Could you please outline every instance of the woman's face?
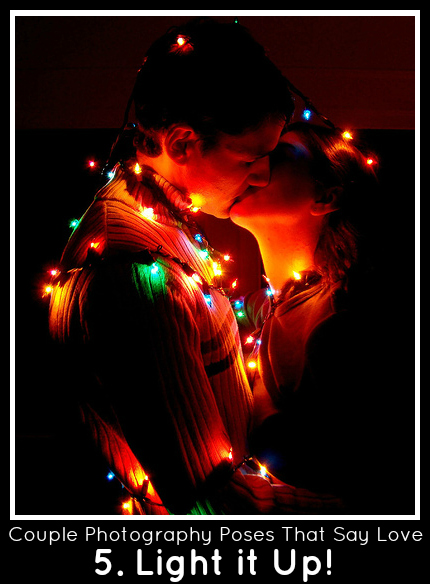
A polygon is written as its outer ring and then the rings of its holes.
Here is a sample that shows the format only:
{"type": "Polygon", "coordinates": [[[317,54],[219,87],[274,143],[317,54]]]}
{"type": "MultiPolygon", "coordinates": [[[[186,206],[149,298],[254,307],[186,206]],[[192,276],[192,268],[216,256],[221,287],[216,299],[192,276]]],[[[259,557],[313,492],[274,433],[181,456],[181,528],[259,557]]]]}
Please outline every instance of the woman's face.
{"type": "Polygon", "coordinates": [[[278,146],[271,155],[271,176],[270,183],[264,188],[250,187],[238,200],[231,209],[230,216],[233,222],[245,227],[256,221],[282,221],[285,225],[308,218],[317,194],[317,184],[311,173],[311,154],[299,134],[293,131],[284,134],[280,139],[278,146]]]}

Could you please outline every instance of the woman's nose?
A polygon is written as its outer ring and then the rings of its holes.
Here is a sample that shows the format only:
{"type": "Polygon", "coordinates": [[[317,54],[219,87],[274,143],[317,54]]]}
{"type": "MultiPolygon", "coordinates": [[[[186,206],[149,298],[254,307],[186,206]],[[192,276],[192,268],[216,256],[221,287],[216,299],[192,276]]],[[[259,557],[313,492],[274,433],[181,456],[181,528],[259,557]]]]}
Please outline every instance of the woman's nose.
{"type": "Polygon", "coordinates": [[[270,169],[270,160],[268,155],[257,160],[252,164],[251,171],[248,177],[248,182],[250,186],[256,186],[263,187],[268,185],[270,181],[271,170],[270,169]]]}

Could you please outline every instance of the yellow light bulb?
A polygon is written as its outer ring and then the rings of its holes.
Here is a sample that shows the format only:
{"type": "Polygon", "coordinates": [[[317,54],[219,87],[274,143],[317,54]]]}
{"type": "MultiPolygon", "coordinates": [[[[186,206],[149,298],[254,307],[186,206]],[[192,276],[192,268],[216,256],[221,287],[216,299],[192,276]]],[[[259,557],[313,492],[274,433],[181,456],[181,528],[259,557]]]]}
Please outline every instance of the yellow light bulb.
{"type": "Polygon", "coordinates": [[[222,275],[222,271],[219,264],[217,262],[213,262],[212,267],[213,265],[214,274],[217,275],[222,275]]]}
{"type": "Polygon", "coordinates": [[[152,220],[154,217],[154,212],[153,208],[150,208],[144,207],[141,213],[145,218],[150,219],[152,220]]]}
{"type": "Polygon", "coordinates": [[[255,369],[257,367],[257,363],[255,361],[252,361],[248,362],[248,367],[251,369],[255,369]]]}
{"type": "Polygon", "coordinates": [[[125,502],[124,502],[122,506],[124,510],[129,511],[131,510],[132,503],[130,499],[129,501],[125,502]]]}
{"type": "Polygon", "coordinates": [[[191,277],[194,281],[200,284],[203,284],[203,282],[199,274],[195,272],[194,272],[191,277]]]}
{"type": "Polygon", "coordinates": [[[293,276],[296,280],[300,280],[301,278],[301,274],[299,272],[293,271],[293,276]]]}

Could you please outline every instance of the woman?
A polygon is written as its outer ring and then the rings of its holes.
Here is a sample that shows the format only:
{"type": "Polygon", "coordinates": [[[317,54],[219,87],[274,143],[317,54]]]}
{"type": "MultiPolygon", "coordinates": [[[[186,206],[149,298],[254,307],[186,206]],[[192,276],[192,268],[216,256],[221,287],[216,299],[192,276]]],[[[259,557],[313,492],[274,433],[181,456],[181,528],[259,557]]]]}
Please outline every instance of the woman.
{"type": "Polygon", "coordinates": [[[251,189],[231,208],[232,221],[249,230],[258,241],[270,289],[245,296],[244,313],[254,327],[252,360],[258,350],[258,377],[254,384],[256,411],[253,451],[270,470],[287,483],[317,491],[330,492],[343,498],[351,512],[383,512],[390,499],[383,491],[392,463],[391,458],[393,451],[386,439],[393,434],[385,422],[390,419],[390,401],[385,394],[380,336],[381,310],[365,292],[375,280],[366,245],[365,221],[375,203],[377,182],[373,163],[337,131],[326,127],[300,123],[289,126],[272,158],[272,178],[268,187],[251,189]]]}

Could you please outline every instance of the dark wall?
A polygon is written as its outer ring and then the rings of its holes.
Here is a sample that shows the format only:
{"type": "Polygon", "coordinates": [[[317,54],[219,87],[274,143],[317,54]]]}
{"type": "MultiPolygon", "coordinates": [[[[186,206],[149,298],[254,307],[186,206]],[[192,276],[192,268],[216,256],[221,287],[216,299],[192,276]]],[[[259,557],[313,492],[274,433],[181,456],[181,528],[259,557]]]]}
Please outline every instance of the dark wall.
{"type": "MultiPolygon", "coordinates": [[[[317,107],[342,127],[382,129],[412,129],[414,125],[415,18],[411,16],[276,16],[241,16],[240,20],[266,48],[271,58],[291,81],[313,100],[317,107]]],[[[170,27],[188,20],[187,16],[138,16],[16,17],[16,123],[18,128],[115,128],[121,124],[123,112],[133,85],[135,75],[150,44],[170,27]]],[[[223,21],[233,21],[233,15],[217,17],[223,21]]]]}

